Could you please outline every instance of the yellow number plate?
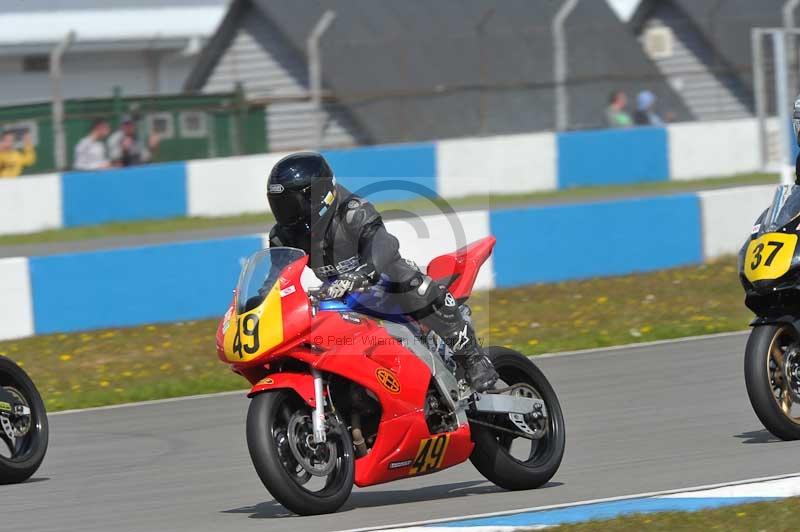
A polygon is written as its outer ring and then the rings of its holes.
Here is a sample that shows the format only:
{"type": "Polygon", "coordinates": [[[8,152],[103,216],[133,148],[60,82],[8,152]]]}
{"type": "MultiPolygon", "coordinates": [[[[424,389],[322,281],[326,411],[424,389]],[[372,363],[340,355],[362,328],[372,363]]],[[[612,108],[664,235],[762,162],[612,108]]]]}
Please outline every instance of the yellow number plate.
{"type": "Polygon", "coordinates": [[[750,242],[747,249],[744,266],[745,277],[751,282],[776,279],[785,274],[789,269],[791,265],[798,238],[796,234],[772,233],[767,233],[750,242]]]}
{"type": "Polygon", "coordinates": [[[422,440],[419,447],[418,452],[411,466],[409,473],[412,475],[424,473],[440,468],[444,460],[450,436],[446,434],[445,434],[422,440]]]}

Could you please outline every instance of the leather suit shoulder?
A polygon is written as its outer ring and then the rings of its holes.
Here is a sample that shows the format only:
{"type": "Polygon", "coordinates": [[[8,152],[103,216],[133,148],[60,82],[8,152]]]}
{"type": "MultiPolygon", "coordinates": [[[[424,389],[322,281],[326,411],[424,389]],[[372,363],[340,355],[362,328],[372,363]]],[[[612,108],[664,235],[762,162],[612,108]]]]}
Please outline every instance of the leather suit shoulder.
{"type": "Polygon", "coordinates": [[[372,203],[356,195],[350,195],[343,199],[339,214],[340,222],[350,234],[358,234],[365,227],[376,222],[381,220],[381,216],[375,208],[372,203]]]}

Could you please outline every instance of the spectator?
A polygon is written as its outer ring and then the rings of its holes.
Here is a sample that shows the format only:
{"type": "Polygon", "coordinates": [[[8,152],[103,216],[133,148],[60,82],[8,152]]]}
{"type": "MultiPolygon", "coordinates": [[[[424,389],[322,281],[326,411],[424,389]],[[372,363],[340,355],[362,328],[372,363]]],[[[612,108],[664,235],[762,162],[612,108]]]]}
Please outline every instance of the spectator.
{"type": "Polygon", "coordinates": [[[105,140],[110,133],[110,126],[107,120],[103,119],[98,119],[93,122],[89,132],[75,147],[73,168],[77,170],[96,170],[110,168],[111,164],[107,156],[106,149],[105,140]]]}
{"type": "Polygon", "coordinates": [[[633,125],[633,121],[630,115],[626,110],[627,104],[627,95],[622,91],[618,90],[611,93],[609,100],[609,104],[606,110],[606,119],[608,127],[615,128],[629,127],[633,125]]]}
{"type": "Polygon", "coordinates": [[[23,146],[22,150],[16,150],[15,145],[16,135],[14,131],[4,131],[0,137],[0,178],[14,178],[19,176],[22,172],[23,168],[35,164],[36,160],[36,154],[31,140],[31,136],[29,132],[25,132],[22,138],[23,142],[23,146]]]}
{"type": "Polygon", "coordinates": [[[113,133],[108,140],[109,156],[114,166],[129,166],[141,164],[151,160],[153,152],[157,151],[160,141],[158,134],[151,134],[145,143],[138,135],[136,122],[129,114],[122,117],[120,129],[113,133]]]}
{"type": "Polygon", "coordinates": [[[634,121],[637,125],[652,126],[663,126],[664,122],[660,116],[655,111],[656,96],[650,90],[642,90],[637,96],[637,110],[634,115],[634,121]]]}

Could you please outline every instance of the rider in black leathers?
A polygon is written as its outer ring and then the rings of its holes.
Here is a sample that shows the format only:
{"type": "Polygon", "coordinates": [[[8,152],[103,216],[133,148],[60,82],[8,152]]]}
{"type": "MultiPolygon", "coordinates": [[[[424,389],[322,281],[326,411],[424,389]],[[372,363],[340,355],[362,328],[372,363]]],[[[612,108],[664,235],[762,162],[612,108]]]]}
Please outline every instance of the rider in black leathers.
{"type": "Polygon", "coordinates": [[[268,180],[268,200],[277,223],[270,232],[270,246],[287,246],[302,249],[309,255],[309,266],[325,284],[323,290],[326,298],[341,298],[349,292],[381,282],[386,286],[387,297],[394,297],[405,312],[434,330],[452,348],[454,359],[463,367],[472,387],[478,391],[484,391],[492,387],[498,376],[490,361],[482,351],[473,329],[460,312],[458,303],[446,288],[421,272],[416,265],[400,257],[398,240],[386,231],[380,215],[370,203],[337,184],[332,170],[322,155],[314,152],[301,152],[284,157],[273,167],[268,180]]]}

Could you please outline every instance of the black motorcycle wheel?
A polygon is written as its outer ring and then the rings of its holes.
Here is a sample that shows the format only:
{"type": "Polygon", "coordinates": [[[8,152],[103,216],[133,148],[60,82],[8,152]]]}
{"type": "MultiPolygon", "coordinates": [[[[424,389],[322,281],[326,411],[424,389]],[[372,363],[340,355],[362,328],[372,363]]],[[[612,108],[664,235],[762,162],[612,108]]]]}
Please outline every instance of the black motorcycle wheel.
{"type": "Polygon", "coordinates": [[[562,411],[556,394],[544,375],[528,357],[510,349],[499,347],[488,347],[486,351],[501,378],[496,387],[521,385],[534,396],[544,400],[548,416],[542,425],[543,435],[540,439],[532,440],[474,422],[478,421],[506,428],[519,432],[519,428],[512,423],[508,414],[471,414],[471,429],[475,446],[470,460],[482,475],[498,486],[510,490],[524,490],[537,488],[547,483],[556,473],[562,460],[565,446],[565,426],[562,411]],[[515,448],[516,444],[531,445],[520,455],[515,448]]]}
{"type": "Polygon", "coordinates": [[[330,427],[327,435],[328,441],[315,447],[310,440],[311,430],[311,408],[293,392],[288,390],[278,390],[259,394],[252,398],[247,417],[247,442],[253,464],[264,486],[284,507],[299,515],[311,515],[331,513],[339,509],[348,498],[353,487],[355,464],[352,440],[347,430],[340,425],[330,427]]]}
{"type": "Polygon", "coordinates": [[[13,440],[7,435],[5,430],[0,427],[0,477],[0,484],[10,484],[23,482],[32,476],[39,468],[44,458],[48,444],[49,429],[45,407],[40,395],[30,378],[18,365],[8,358],[0,356],[0,386],[14,398],[14,404],[23,405],[30,410],[30,414],[25,416],[14,416],[9,418],[14,436],[13,440]]]}
{"type": "Polygon", "coordinates": [[[800,440],[800,405],[795,406],[797,395],[793,390],[799,388],[800,366],[800,336],[791,324],[757,326],[753,329],[748,340],[745,353],[744,367],[746,388],[753,410],[766,429],[775,436],[783,440],[800,440]]]}

